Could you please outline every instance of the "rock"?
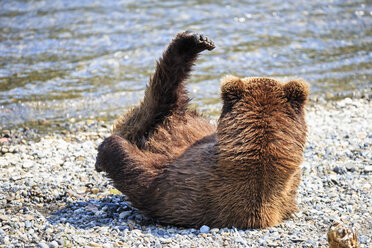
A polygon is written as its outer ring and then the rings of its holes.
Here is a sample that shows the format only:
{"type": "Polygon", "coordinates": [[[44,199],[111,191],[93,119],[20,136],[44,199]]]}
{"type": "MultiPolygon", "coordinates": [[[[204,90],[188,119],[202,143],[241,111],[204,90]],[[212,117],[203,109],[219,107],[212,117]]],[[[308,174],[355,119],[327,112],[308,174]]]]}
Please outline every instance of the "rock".
{"type": "Polygon", "coordinates": [[[0,221],[4,221],[5,222],[9,221],[9,217],[5,215],[1,214],[0,215],[0,221]]]}
{"type": "Polygon", "coordinates": [[[267,242],[267,246],[270,247],[277,247],[281,244],[277,241],[273,240],[268,240],[267,242]]]}
{"type": "Polygon", "coordinates": [[[58,248],[58,246],[59,246],[57,241],[53,241],[49,243],[49,248],[58,248]]]}
{"type": "Polygon", "coordinates": [[[361,235],[360,237],[359,235],[359,240],[361,244],[368,244],[368,237],[363,235],[361,235]]]}
{"type": "Polygon", "coordinates": [[[355,170],[355,167],[351,164],[347,164],[346,166],[346,170],[352,172],[356,171],[355,170]]]}
{"type": "Polygon", "coordinates": [[[97,194],[101,191],[97,188],[92,188],[91,191],[91,193],[96,194],[97,194]]]}
{"type": "Polygon", "coordinates": [[[46,243],[42,242],[40,242],[40,244],[39,242],[37,246],[40,248],[49,248],[49,247],[46,243]]]}
{"type": "Polygon", "coordinates": [[[364,172],[368,173],[372,172],[372,165],[368,165],[370,166],[365,166],[364,171],[364,172]]]}
{"type": "Polygon", "coordinates": [[[25,228],[30,228],[32,225],[30,221],[26,221],[25,224],[25,228]]]}
{"type": "Polygon", "coordinates": [[[330,99],[334,98],[334,94],[331,92],[326,92],[325,96],[327,98],[325,99],[330,99]]]}
{"type": "Polygon", "coordinates": [[[102,247],[102,246],[92,241],[90,242],[89,242],[88,246],[95,247],[102,247]]]}
{"type": "Polygon", "coordinates": [[[2,240],[1,244],[7,245],[10,244],[10,241],[8,236],[5,236],[2,240]]]}
{"type": "Polygon", "coordinates": [[[52,234],[54,230],[51,228],[47,228],[45,231],[45,233],[50,235],[51,234],[52,234]]]}
{"type": "Polygon", "coordinates": [[[75,161],[84,161],[86,158],[83,156],[79,156],[75,158],[75,161]]]}
{"type": "Polygon", "coordinates": [[[86,193],[87,189],[85,186],[80,187],[76,188],[76,192],[79,194],[83,194],[86,193]]]}
{"type": "Polygon", "coordinates": [[[26,161],[22,164],[22,168],[25,169],[27,169],[33,167],[34,166],[34,162],[30,161],[26,161]]]}
{"type": "Polygon", "coordinates": [[[159,241],[162,243],[168,244],[172,242],[172,239],[168,238],[159,238],[159,241]]]}
{"type": "Polygon", "coordinates": [[[119,216],[120,219],[124,219],[129,216],[131,215],[131,211],[124,211],[120,213],[119,216]]]}
{"type": "Polygon", "coordinates": [[[339,166],[335,166],[333,169],[334,172],[338,174],[343,174],[345,170],[345,169],[339,166]]]}
{"type": "Polygon", "coordinates": [[[331,248],[358,248],[360,247],[358,243],[357,236],[354,230],[343,223],[341,222],[334,222],[330,227],[328,232],[327,235],[329,246],[331,248]]]}
{"type": "Polygon", "coordinates": [[[200,230],[200,233],[209,233],[210,229],[208,226],[204,225],[200,228],[199,232],[200,230]]]}
{"type": "Polygon", "coordinates": [[[74,165],[74,163],[70,162],[64,162],[63,165],[63,167],[73,167],[74,165]]]}
{"type": "Polygon", "coordinates": [[[333,183],[337,185],[339,184],[338,180],[338,176],[336,175],[329,175],[329,180],[333,183]]]}
{"type": "Polygon", "coordinates": [[[34,220],[34,216],[33,216],[29,214],[28,214],[24,216],[24,219],[28,221],[30,221],[34,220]]]}

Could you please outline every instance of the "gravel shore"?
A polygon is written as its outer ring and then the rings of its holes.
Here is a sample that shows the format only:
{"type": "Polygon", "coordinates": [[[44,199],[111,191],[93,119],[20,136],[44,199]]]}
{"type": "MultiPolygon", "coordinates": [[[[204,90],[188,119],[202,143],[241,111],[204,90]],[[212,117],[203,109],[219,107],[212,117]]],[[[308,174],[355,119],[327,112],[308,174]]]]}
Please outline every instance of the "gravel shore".
{"type": "Polygon", "coordinates": [[[368,99],[347,99],[335,102],[310,102],[307,108],[307,119],[309,131],[303,166],[303,179],[298,193],[299,212],[292,218],[275,227],[257,230],[216,229],[205,226],[199,229],[189,229],[159,225],[139,214],[111,184],[104,175],[96,172],[94,168],[97,147],[104,137],[108,137],[110,124],[97,121],[86,121],[65,125],[66,132],[41,136],[31,130],[0,130],[0,247],[169,247],[316,247],[327,246],[326,233],[333,220],[343,219],[352,225],[357,232],[361,247],[371,247],[372,239],[372,104],[368,99]]]}

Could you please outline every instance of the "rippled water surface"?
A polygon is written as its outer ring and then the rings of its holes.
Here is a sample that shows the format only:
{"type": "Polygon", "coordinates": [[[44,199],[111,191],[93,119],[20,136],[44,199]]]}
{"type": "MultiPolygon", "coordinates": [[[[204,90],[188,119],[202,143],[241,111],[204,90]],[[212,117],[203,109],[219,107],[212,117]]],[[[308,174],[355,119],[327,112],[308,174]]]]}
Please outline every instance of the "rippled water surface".
{"type": "Polygon", "coordinates": [[[304,78],[310,83],[313,95],[328,94],[346,96],[371,91],[372,81],[372,1],[327,1],[321,0],[305,1],[191,1],[184,3],[180,1],[112,0],[105,1],[45,0],[32,1],[20,0],[0,1],[0,125],[4,128],[39,120],[62,122],[70,118],[81,119],[99,118],[112,119],[140,101],[147,81],[154,69],[155,61],[175,33],[184,30],[193,30],[205,33],[216,42],[216,50],[201,55],[188,86],[194,103],[208,114],[216,115],[220,106],[219,95],[219,78],[227,73],[241,76],[270,76],[284,81],[293,78],[304,78]]]}

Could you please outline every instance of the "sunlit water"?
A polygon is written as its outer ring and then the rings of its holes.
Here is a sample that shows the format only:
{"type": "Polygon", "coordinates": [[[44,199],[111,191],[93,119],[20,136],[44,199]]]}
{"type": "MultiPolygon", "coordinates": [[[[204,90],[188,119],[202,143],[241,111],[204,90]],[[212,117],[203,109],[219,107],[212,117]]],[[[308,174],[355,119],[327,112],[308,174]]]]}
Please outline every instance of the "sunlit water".
{"type": "Polygon", "coordinates": [[[161,54],[166,45],[177,32],[184,30],[193,30],[204,33],[216,42],[216,50],[202,53],[188,86],[194,104],[210,115],[217,115],[220,107],[219,92],[220,78],[227,73],[242,76],[270,76],[284,81],[295,78],[304,78],[310,83],[313,95],[332,95],[351,96],[357,92],[370,91],[372,84],[372,1],[326,1],[322,0],[308,1],[186,1],[124,1],[110,0],[106,1],[44,0],[35,1],[15,0],[6,1],[0,0],[0,127],[7,128],[16,125],[27,125],[30,121],[47,120],[54,122],[63,122],[71,118],[80,119],[110,119],[114,118],[138,102],[143,95],[143,91],[154,68],[155,61],[161,54]]]}

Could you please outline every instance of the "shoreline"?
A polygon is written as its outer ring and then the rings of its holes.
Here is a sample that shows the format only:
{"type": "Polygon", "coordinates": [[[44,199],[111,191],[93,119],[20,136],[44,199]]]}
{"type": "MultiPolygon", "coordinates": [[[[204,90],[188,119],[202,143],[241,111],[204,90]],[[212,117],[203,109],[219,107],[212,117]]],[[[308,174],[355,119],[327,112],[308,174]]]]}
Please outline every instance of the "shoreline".
{"type": "MultiPolygon", "coordinates": [[[[7,132],[24,129],[31,129],[35,132],[42,135],[48,135],[50,132],[59,133],[63,135],[91,130],[96,132],[95,127],[103,124],[104,128],[112,126],[113,122],[122,114],[128,111],[133,107],[137,105],[142,97],[137,100],[139,101],[129,106],[123,108],[121,112],[110,113],[96,117],[91,116],[88,118],[77,118],[73,117],[61,119],[50,119],[36,118],[32,121],[28,120],[22,123],[8,125],[4,127],[0,126],[0,139],[6,130],[7,132]]],[[[341,96],[330,93],[326,93],[322,95],[309,95],[308,106],[319,105],[323,106],[332,105],[338,102],[344,101],[345,99],[357,100],[370,101],[372,98],[372,92],[367,91],[365,92],[356,92],[352,98],[345,96],[341,96]]],[[[221,111],[222,105],[221,100],[219,103],[211,104],[205,104],[201,106],[191,102],[191,107],[194,107],[208,118],[216,121],[221,111]]]]}
{"type": "Polygon", "coordinates": [[[114,189],[108,179],[94,170],[96,148],[103,138],[108,136],[113,121],[108,122],[89,120],[63,124],[66,132],[47,134],[40,134],[31,129],[0,129],[0,171],[4,176],[0,178],[0,247],[21,247],[29,245],[43,247],[75,246],[109,247],[188,247],[196,246],[237,247],[252,246],[306,247],[327,246],[326,234],[332,220],[342,219],[350,223],[356,230],[361,247],[367,247],[372,241],[370,234],[372,227],[372,204],[372,179],[372,104],[370,99],[347,98],[339,101],[310,100],[307,106],[308,141],[305,148],[302,179],[298,192],[299,211],[290,219],[275,227],[252,230],[221,229],[213,228],[207,231],[159,225],[141,215],[126,202],[124,196],[114,189]]]}

